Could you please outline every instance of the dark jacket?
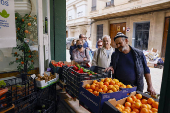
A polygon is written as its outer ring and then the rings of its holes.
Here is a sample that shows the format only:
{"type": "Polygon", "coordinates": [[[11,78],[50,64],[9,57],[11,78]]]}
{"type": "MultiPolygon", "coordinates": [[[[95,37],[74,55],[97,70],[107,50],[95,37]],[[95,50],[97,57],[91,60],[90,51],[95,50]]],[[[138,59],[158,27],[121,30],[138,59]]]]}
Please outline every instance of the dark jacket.
{"type": "Polygon", "coordinates": [[[70,46],[70,51],[69,49],[70,56],[70,60],[73,60],[73,55],[72,54],[73,50],[77,48],[76,43],[74,46],[70,46]]]}
{"type": "MultiPolygon", "coordinates": [[[[137,82],[136,80],[137,84],[137,89],[138,91],[142,91],[143,93],[144,85],[143,79],[144,75],[144,68],[143,63],[146,63],[146,61],[144,57],[143,52],[137,49],[130,46],[130,47],[132,51],[133,56],[134,56],[135,65],[136,69],[135,67],[136,75],[137,82]]],[[[119,57],[119,53],[118,51],[120,50],[116,49],[115,48],[115,52],[112,54],[110,66],[112,66],[114,70],[115,68],[116,70],[116,65],[118,61],[119,57]]],[[[112,76],[115,77],[115,75],[112,76]]]]}

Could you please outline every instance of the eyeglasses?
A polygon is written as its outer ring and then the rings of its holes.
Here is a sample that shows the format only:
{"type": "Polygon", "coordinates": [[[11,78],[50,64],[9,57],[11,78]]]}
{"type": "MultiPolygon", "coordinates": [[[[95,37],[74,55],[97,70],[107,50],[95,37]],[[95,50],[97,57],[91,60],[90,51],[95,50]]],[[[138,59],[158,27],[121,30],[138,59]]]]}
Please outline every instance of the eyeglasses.
{"type": "Polygon", "coordinates": [[[97,46],[101,46],[103,45],[99,45],[97,46]]]}

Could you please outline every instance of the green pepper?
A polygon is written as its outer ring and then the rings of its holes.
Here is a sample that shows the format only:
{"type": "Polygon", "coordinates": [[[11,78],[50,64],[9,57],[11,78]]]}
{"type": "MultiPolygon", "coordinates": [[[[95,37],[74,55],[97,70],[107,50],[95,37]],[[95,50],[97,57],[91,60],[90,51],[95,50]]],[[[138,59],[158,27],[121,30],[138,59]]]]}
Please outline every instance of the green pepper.
{"type": "Polygon", "coordinates": [[[89,75],[92,73],[88,72],[88,76],[89,75]]]}
{"type": "Polygon", "coordinates": [[[79,69],[79,71],[81,67],[78,63],[77,66],[79,69]]]}
{"type": "Polygon", "coordinates": [[[93,72],[90,74],[95,75],[95,73],[93,72]]]}
{"type": "Polygon", "coordinates": [[[86,69],[83,69],[83,73],[84,71],[85,73],[90,71],[86,69]]]}

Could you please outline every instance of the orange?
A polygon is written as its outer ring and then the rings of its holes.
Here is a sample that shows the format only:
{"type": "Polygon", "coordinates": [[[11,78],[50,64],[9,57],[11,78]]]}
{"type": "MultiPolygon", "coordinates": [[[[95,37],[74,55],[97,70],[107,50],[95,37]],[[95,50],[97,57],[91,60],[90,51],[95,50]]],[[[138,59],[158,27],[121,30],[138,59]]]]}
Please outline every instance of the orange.
{"type": "Polygon", "coordinates": [[[125,108],[122,104],[121,107],[123,111],[125,108]]]}
{"type": "Polygon", "coordinates": [[[95,91],[98,91],[99,89],[99,87],[95,87],[95,91]]]}
{"type": "Polygon", "coordinates": [[[116,107],[118,110],[122,112],[122,109],[120,107],[116,107]]]}
{"type": "Polygon", "coordinates": [[[86,89],[90,92],[93,92],[93,90],[91,89],[86,89]]]}
{"type": "Polygon", "coordinates": [[[114,86],[113,85],[109,85],[108,88],[110,91],[114,86]]]}
{"type": "Polygon", "coordinates": [[[130,113],[130,110],[128,109],[124,109],[124,111],[127,111],[125,112],[130,113]]]}
{"type": "Polygon", "coordinates": [[[112,93],[114,91],[110,90],[106,93],[112,93]]]}
{"type": "Polygon", "coordinates": [[[103,84],[99,84],[99,88],[102,89],[104,88],[104,85],[103,84]]]}
{"type": "Polygon", "coordinates": [[[135,104],[134,102],[131,106],[131,109],[134,109],[135,108],[135,104]]]}
{"type": "Polygon", "coordinates": [[[118,90],[119,90],[119,86],[118,85],[114,85],[114,87],[118,90]]]}
{"type": "Polygon", "coordinates": [[[96,83],[95,87],[99,87],[99,85],[100,84],[96,83]]]}
{"type": "Polygon", "coordinates": [[[131,103],[130,102],[126,102],[125,105],[125,107],[131,107],[131,103]]]}
{"type": "Polygon", "coordinates": [[[118,82],[117,81],[116,85],[120,86],[120,83],[118,82]]]}
{"type": "Polygon", "coordinates": [[[130,97],[128,97],[127,100],[127,102],[133,103],[133,99],[130,97]]]}
{"type": "Polygon", "coordinates": [[[157,102],[153,102],[152,105],[152,107],[158,109],[159,103],[157,102]]]}
{"type": "Polygon", "coordinates": [[[146,108],[142,108],[140,112],[141,113],[149,113],[149,110],[146,108]]]}
{"type": "Polygon", "coordinates": [[[136,102],[135,104],[135,108],[139,109],[141,107],[141,103],[140,102],[136,102]]]}
{"type": "Polygon", "coordinates": [[[148,104],[152,104],[154,101],[154,99],[150,98],[147,100],[148,104]]]}
{"type": "Polygon", "coordinates": [[[147,100],[146,99],[142,99],[141,102],[143,104],[147,104],[147,100]]]}
{"type": "Polygon", "coordinates": [[[114,86],[112,89],[113,92],[117,92],[117,90],[114,86]]]}
{"type": "Polygon", "coordinates": [[[153,113],[150,109],[149,112],[149,113],[153,113]]]}
{"type": "Polygon", "coordinates": [[[137,100],[136,96],[132,96],[130,97],[134,100],[132,101],[135,101],[137,100]]]}
{"type": "Polygon", "coordinates": [[[111,83],[109,82],[112,81],[108,78],[109,79],[105,79],[105,82],[111,83]]]}
{"type": "Polygon", "coordinates": [[[142,100],[142,95],[140,94],[136,94],[136,98],[140,100],[141,98],[142,100]]]}
{"type": "Polygon", "coordinates": [[[146,104],[149,110],[152,108],[150,104],[146,104]]]}
{"type": "Polygon", "coordinates": [[[94,91],[93,94],[97,96],[98,92],[96,91],[94,91]]]}
{"type": "Polygon", "coordinates": [[[154,112],[158,112],[158,109],[154,108],[152,108],[151,111],[154,112]]]}
{"type": "Polygon", "coordinates": [[[24,19],[22,19],[22,22],[24,22],[24,19]]]}
{"type": "Polygon", "coordinates": [[[122,111],[122,113],[129,113],[126,111],[122,111]]]}
{"type": "Polygon", "coordinates": [[[148,106],[146,104],[142,104],[141,106],[141,110],[143,108],[147,108],[148,110],[148,106]]]}
{"type": "Polygon", "coordinates": [[[116,84],[115,81],[112,80],[112,82],[111,80],[109,84],[111,85],[115,85],[116,84]]]}
{"type": "Polygon", "coordinates": [[[103,86],[103,82],[99,82],[99,86],[101,83],[103,86]]]}
{"type": "Polygon", "coordinates": [[[141,100],[137,99],[136,102],[140,102],[141,104],[141,100]]]}
{"type": "Polygon", "coordinates": [[[121,104],[117,104],[116,107],[120,107],[120,109],[122,105],[121,104]]]}
{"type": "Polygon", "coordinates": [[[133,109],[133,111],[136,111],[134,112],[139,113],[139,111],[137,108],[133,109]]]}
{"type": "Polygon", "coordinates": [[[93,83],[97,83],[97,80],[94,80],[93,83]]]}
{"type": "Polygon", "coordinates": [[[31,26],[31,23],[28,23],[28,26],[31,26]]]}
{"type": "Polygon", "coordinates": [[[98,92],[103,92],[103,90],[101,89],[99,89],[98,92]]]}
{"type": "Polygon", "coordinates": [[[104,91],[106,93],[108,90],[107,86],[106,88],[105,86],[103,89],[103,93],[104,91]]]}
{"type": "Polygon", "coordinates": [[[25,33],[28,33],[28,30],[25,30],[25,33]]]}
{"type": "Polygon", "coordinates": [[[17,29],[18,30],[20,30],[19,26],[17,29]]]}
{"type": "Polygon", "coordinates": [[[95,85],[91,85],[90,88],[93,90],[95,90],[95,85]]]}
{"type": "Polygon", "coordinates": [[[126,88],[132,88],[132,86],[131,85],[127,85],[126,88]]]}
{"type": "Polygon", "coordinates": [[[104,85],[109,86],[109,82],[104,82],[104,85]]]}
{"type": "Polygon", "coordinates": [[[86,89],[90,89],[90,85],[88,84],[86,84],[85,87],[86,89]]]}
{"type": "Polygon", "coordinates": [[[105,79],[101,79],[101,82],[104,82],[105,79]]]}
{"type": "Polygon", "coordinates": [[[30,15],[27,16],[32,17],[30,15]]]}
{"type": "Polygon", "coordinates": [[[131,111],[131,108],[130,107],[126,107],[123,109],[129,109],[127,110],[131,111]]]}
{"type": "Polygon", "coordinates": [[[135,111],[131,111],[133,112],[129,112],[132,113],[137,113],[135,111]]]}

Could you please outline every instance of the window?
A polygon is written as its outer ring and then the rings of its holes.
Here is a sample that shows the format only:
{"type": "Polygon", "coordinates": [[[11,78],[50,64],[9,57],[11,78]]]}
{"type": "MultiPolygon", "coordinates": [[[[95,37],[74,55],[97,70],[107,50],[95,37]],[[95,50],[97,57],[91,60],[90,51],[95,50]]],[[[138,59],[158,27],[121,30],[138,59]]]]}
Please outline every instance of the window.
{"type": "Polygon", "coordinates": [[[83,13],[83,11],[77,13],[77,17],[82,17],[83,13]]]}
{"type": "Polygon", "coordinates": [[[99,25],[97,25],[97,40],[98,42],[99,38],[101,39],[103,35],[103,24],[99,25]]]}
{"type": "Polygon", "coordinates": [[[94,11],[96,10],[96,0],[92,0],[92,5],[91,10],[94,11]]]}
{"type": "Polygon", "coordinates": [[[135,26],[135,34],[134,47],[139,49],[142,50],[147,50],[148,49],[148,45],[149,35],[150,22],[145,22],[147,23],[136,23],[135,26]]]}
{"type": "Polygon", "coordinates": [[[67,19],[71,20],[72,18],[72,16],[68,16],[70,17],[67,19]]]}
{"type": "Polygon", "coordinates": [[[112,1],[106,2],[106,7],[109,7],[114,5],[114,0],[110,0],[112,1]]]}

